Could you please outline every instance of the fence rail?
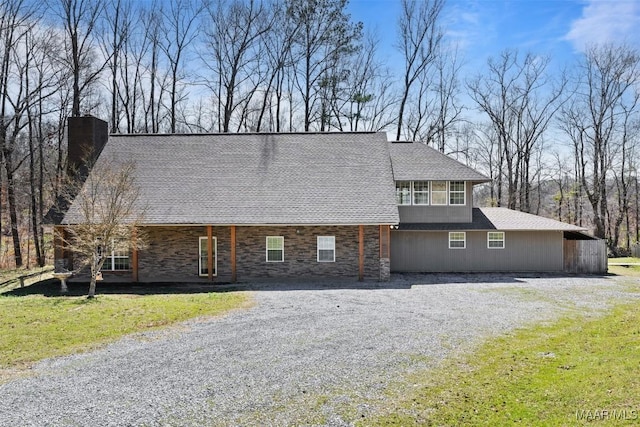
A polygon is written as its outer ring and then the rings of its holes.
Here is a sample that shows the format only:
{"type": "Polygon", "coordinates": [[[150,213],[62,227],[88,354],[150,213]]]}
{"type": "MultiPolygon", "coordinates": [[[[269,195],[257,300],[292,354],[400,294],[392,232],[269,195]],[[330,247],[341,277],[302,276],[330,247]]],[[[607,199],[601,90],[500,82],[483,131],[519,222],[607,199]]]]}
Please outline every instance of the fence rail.
{"type": "Polygon", "coordinates": [[[51,273],[55,270],[53,267],[31,273],[26,274],[16,277],[10,279],[0,283],[0,287],[3,287],[14,282],[20,282],[20,288],[24,287],[25,283],[25,280],[38,276],[42,276],[46,274],[51,273]]]}

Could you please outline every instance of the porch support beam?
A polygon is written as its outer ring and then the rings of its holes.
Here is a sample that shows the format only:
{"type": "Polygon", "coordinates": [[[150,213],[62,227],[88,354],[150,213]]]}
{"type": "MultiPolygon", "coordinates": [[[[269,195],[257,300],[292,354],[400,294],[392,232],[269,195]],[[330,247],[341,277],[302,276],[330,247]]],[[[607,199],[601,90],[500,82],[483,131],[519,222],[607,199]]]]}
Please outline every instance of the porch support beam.
{"type": "Polygon", "coordinates": [[[231,262],[231,280],[233,284],[237,281],[236,258],[236,226],[231,224],[230,229],[230,234],[231,246],[230,250],[231,262]]]}
{"type": "Polygon", "coordinates": [[[207,225],[207,260],[208,280],[211,281],[213,280],[213,234],[212,225],[207,225]]]}
{"type": "Polygon", "coordinates": [[[358,239],[359,243],[359,273],[358,277],[359,281],[363,281],[364,277],[364,227],[363,225],[359,225],[359,229],[358,231],[359,235],[358,239]]]}
{"type": "Polygon", "coordinates": [[[138,270],[138,255],[137,234],[137,230],[133,228],[132,235],[132,280],[134,283],[139,281],[138,270]]]}

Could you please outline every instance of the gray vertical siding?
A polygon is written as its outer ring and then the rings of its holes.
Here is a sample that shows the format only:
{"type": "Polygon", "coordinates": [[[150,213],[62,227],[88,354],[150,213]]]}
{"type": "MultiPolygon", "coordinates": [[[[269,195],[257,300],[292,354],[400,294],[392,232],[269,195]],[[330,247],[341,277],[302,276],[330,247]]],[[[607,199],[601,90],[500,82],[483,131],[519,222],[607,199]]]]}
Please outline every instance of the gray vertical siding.
{"type": "Polygon", "coordinates": [[[563,270],[563,233],[559,231],[505,231],[505,249],[487,249],[487,231],[466,231],[466,249],[448,249],[448,232],[438,231],[392,231],[391,236],[391,272],[482,272],[491,271],[514,272],[557,272],[563,270]]]}
{"type": "Polygon", "coordinates": [[[465,187],[466,191],[466,204],[462,206],[398,206],[399,211],[400,223],[472,223],[473,193],[473,183],[467,182],[465,187]]]}

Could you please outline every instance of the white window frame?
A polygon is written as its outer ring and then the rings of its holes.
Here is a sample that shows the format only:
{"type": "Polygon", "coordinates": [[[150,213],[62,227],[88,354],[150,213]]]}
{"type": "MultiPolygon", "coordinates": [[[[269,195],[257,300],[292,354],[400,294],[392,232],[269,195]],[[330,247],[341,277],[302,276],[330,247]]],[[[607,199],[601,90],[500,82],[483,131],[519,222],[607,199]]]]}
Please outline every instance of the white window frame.
{"type": "Polygon", "coordinates": [[[444,206],[448,205],[449,199],[448,201],[449,196],[448,191],[448,181],[431,181],[430,195],[431,199],[430,199],[432,207],[433,206],[444,206]],[[442,195],[443,192],[445,196],[444,199],[444,203],[435,203],[434,200],[434,194],[436,193],[442,195]],[[443,183],[445,188],[444,190],[435,190],[434,192],[433,185],[437,183],[443,183]]]}
{"type": "Polygon", "coordinates": [[[488,232],[487,235],[487,248],[490,249],[504,249],[506,245],[505,242],[505,232],[499,231],[496,231],[492,232],[488,232]],[[493,242],[501,242],[501,246],[491,246],[492,241],[493,242]],[[492,234],[494,235],[501,235],[501,238],[497,238],[494,236],[492,239],[492,234]]]}
{"type": "Polygon", "coordinates": [[[430,181],[419,180],[421,181],[411,181],[412,195],[411,199],[412,205],[423,206],[430,204],[430,181]],[[426,203],[416,203],[416,194],[426,194],[426,203]],[[426,190],[419,190],[421,191],[416,190],[416,183],[426,183],[426,190]]]}
{"type": "Polygon", "coordinates": [[[317,236],[317,262],[335,262],[336,249],[335,248],[335,236],[317,236]],[[321,259],[320,254],[321,251],[332,251],[332,259],[329,260],[321,259]]]}
{"type": "Polygon", "coordinates": [[[102,266],[101,270],[106,271],[131,271],[131,264],[130,255],[128,250],[116,251],[115,247],[115,243],[112,242],[110,254],[106,256],[105,261],[102,266]],[[127,259],[128,266],[126,269],[122,268],[115,268],[116,264],[115,265],[116,260],[120,260],[121,259],[127,259]],[[121,254],[126,253],[126,256],[121,254]]]}
{"type": "Polygon", "coordinates": [[[266,262],[284,262],[284,236],[267,236],[266,241],[265,258],[266,262]],[[275,251],[277,250],[281,252],[282,256],[281,255],[282,260],[269,260],[269,250],[275,251]],[[270,240],[273,242],[280,242],[279,248],[270,248],[269,244],[270,240]]]}
{"type": "Polygon", "coordinates": [[[450,181],[449,184],[449,205],[456,206],[461,206],[466,205],[466,182],[464,181],[450,181]],[[452,203],[452,195],[454,195],[455,194],[463,194],[462,203],[452,203]],[[461,183],[462,185],[462,191],[458,190],[452,190],[453,186],[451,185],[455,183],[461,183]]]}
{"type": "Polygon", "coordinates": [[[466,232],[450,232],[448,233],[449,241],[449,249],[466,249],[466,232]],[[452,242],[459,242],[462,241],[464,245],[460,246],[452,246],[452,242]],[[461,235],[462,239],[454,239],[452,238],[456,236],[455,235],[461,235]]]}
{"type": "MultiPolygon", "coordinates": [[[[200,236],[199,239],[199,256],[198,258],[199,262],[198,267],[199,277],[208,277],[208,272],[203,272],[203,259],[205,264],[204,266],[208,268],[208,236],[200,236]],[[203,252],[203,247],[202,242],[205,241],[204,250],[204,255],[203,252]]],[[[217,276],[217,238],[212,236],[213,262],[213,272],[212,276],[217,276]]]]}
{"type": "Polygon", "coordinates": [[[411,205],[413,201],[413,194],[412,196],[413,190],[413,182],[411,181],[396,181],[396,203],[399,205],[411,205]],[[408,188],[409,192],[408,194],[408,198],[405,199],[401,201],[400,195],[405,193],[400,192],[400,185],[402,184],[408,184],[408,188]]]}

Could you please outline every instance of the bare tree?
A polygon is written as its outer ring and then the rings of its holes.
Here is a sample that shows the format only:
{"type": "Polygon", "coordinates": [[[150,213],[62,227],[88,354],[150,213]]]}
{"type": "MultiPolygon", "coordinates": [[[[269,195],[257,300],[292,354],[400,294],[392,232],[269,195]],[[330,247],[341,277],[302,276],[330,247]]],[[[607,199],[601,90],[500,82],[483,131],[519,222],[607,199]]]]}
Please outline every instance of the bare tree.
{"type": "MultiPolygon", "coordinates": [[[[72,101],[71,116],[81,116],[81,104],[98,80],[100,75],[107,65],[113,52],[108,52],[105,58],[101,58],[98,54],[98,50],[95,40],[96,32],[104,6],[100,0],[58,0],[59,4],[53,8],[63,22],[65,33],[65,50],[68,54],[65,61],[72,78],[72,101]]],[[[85,106],[88,110],[92,106],[85,106]]]]}
{"type": "Polygon", "coordinates": [[[345,78],[344,59],[349,57],[355,50],[355,44],[361,39],[362,23],[353,24],[345,10],[347,0],[288,0],[288,15],[299,28],[298,36],[294,40],[292,52],[294,65],[296,63],[295,85],[303,105],[303,119],[304,131],[309,131],[313,122],[319,122],[321,130],[327,125],[326,113],[331,102],[330,95],[335,86],[345,78]]]}
{"type": "Polygon", "coordinates": [[[475,101],[480,111],[487,115],[495,132],[498,155],[498,170],[503,171],[498,177],[497,188],[497,202],[499,207],[503,202],[502,197],[503,178],[506,178],[508,208],[529,212],[531,208],[532,159],[540,145],[552,119],[557,111],[562,105],[562,96],[566,83],[563,78],[557,83],[546,73],[550,58],[527,54],[521,61],[517,52],[508,50],[503,52],[498,60],[489,59],[487,72],[480,74],[468,83],[471,98],[475,101]]]}
{"type": "Polygon", "coordinates": [[[91,277],[88,298],[95,297],[96,279],[106,259],[105,255],[113,250],[124,251],[140,249],[144,244],[145,240],[140,230],[144,217],[145,208],[138,205],[140,191],[135,182],[135,162],[120,163],[113,159],[100,158],[82,185],[78,183],[68,187],[68,200],[73,200],[72,205],[64,218],[70,223],[62,234],[59,230],[57,236],[63,244],[74,256],[74,268],[78,271],[84,268],[90,268],[91,277]]]}
{"type": "Polygon", "coordinates": [[[185,77],[184,63],[188,58],[190,44],[197,38],[197,28],[196,21],[202,9],[194,0],[176,0],[171,2],[167,9],[161,9],[162,23],[163,27],[161,32],[162,38],[159,45],[169,65],[170,77],[169,102],[169,127],[171,133],[175,133],[177,128],[177,112],[178,104],[184,101],[183,88],[181,84],[185,77]]]}
{"type": "MultiPolygon", "coordinates": [[[[588,47],[581,62],[575,84],[576,88],[571,98],[572,102],[562,110],[560,125],[573,142],[576,161],[576,175],[591,205],[596,237],[607,238],[611,249],[617,241],[607,229],[607,219],[609,215],[609,179],[613,165],[618,162],[621,172],[618,176],[620,196],[628,200],[628,177],[630,166],[632,140],[635,136],[638,117],[638,85],[640,81],[640,56],[635,49],[622,45],[606,45],[588,47]]],[[[619,209],[625,209],[628,202],[623,200],[619,209]]]]}
{"type": "Polygon", "coordinates": [[[397,124],[396,140],[400,140],[403,132],[405,111],[412,95],[416,83],[422,79],[422,85],[417,97],[423,96],[426,82],[425,72],[436,59],[439,53],[443,34],[439,26],[439,20],[444,4],[444,0],[401,0],[401,15],[398,20],[398,47],[404,59],[404,70],[402,84],[402,94],[400,99],[397,124]]]}
{"type": "Polygon", "coordinates": [[[208,7],[207,21],[203,23],[206,47],[207,51],[202,55],[208,69],[213,72],[214,79],[206,79],[208,87],[212,90],[217,101],[217,126],[220,131],[229,132],[233,115],[241,109],[236,130],[243,124],[241,118],[246,116],[246,111],[259,87],[265,84],[265,71],[261,66],[261,59],[264,55],[262,49],[262,38],[273,29],[275,12],[261,2],[237,0],[217,0],[208,7]]]}

